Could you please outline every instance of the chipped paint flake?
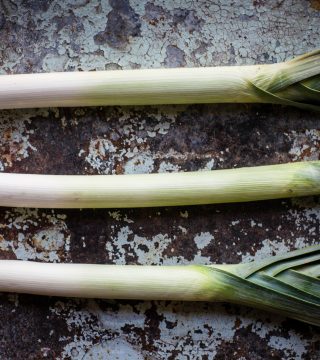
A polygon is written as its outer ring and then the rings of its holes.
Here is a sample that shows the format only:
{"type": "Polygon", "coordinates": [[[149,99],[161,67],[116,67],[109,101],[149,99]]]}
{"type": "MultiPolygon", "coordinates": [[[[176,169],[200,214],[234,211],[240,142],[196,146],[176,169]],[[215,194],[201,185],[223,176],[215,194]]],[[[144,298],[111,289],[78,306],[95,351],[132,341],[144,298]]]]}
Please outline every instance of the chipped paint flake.
{"type": "Polygon", "coordinates": [[[124,173],[127,174],[137,174],[150,173],[153,171],[154,167],[154,161],[150,153],[140,153],[140,154],[133,157],[132,159],[128,160],[124,167],[124,173]]]}
{"type": "Polygon", "coordinates": [[[288,245],[287,246],[285,241],[272,241],[268,239],[266,239],[262,241],[262,247],[258,250],[256,251],[254,255],[247,254],[243,254],[242,257],[242,262],[258,261],[263,260],[269,256],[272,256],[276,254],[283,254],[289,251],[290,251],[290,247],[288,245]]]}
{"type": "MultiPolygon", "coordinates": [[[[29,156],[29,152],[37,151],[36,147],[31,144],[30,139],[30,135],[33,134],[33,130],[28,130],[27,126],[31,121],[31,117],[36,116],[33,112],[29,110],[18,111],[19,117],[14,119],[9,111],[0,111],[0,118],[0,171],[5,171],[6,168],[12,167],[15,162],[20,162],[29,156]]],[[[46,114],[46,110],[39,110],[37,116],[44,115],[46,114]]]]}
{"type": "Polygon", "coordinates": [[[196,235],[194,239],[195,242],[198,248],[199,249],[203,249],[210,244],[210,243],[214,238],[214,236],[208,232],[201,232],[201,233],[196,235]]]}
{"type": "Polygon", "coordinates": [[[298,160],[320,160],[320,129],[308,129],[302,132],[298,132],[293,130],[289,133],[285,134],[292,145],[290,151],[289,149],[289,154],[293,156],[293,160],[297,161],[298,160]]]}
{"type": "Polygon", "coordinates": [[[39,260],[53,262],[59,262],[68,259],[70,247],[70,235],[65,221],[61,219],[62,216],[52,214],[42,213],[37,210],[33,210],[25,208],[18,208],[11,211],[6,211],[5,222],[1,224],[2,232],[0,239],[0,249],[3,251],[13,252],[16,258],[20,260],[39,260]]]}
{"type": "Polygon", "coordinates": [[[160,173],[173,172],[178,172],[180,169],[179,165],[174,164],[164,161],[163,160],[160,164],[158,172],[160,173]]]}

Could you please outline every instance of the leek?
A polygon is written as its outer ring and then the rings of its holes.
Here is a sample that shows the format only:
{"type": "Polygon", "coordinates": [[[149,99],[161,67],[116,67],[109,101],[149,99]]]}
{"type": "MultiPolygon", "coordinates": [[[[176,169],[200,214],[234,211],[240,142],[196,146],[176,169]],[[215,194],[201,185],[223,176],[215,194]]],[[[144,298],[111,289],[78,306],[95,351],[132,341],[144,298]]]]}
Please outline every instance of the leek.
{"type": "Polygon", "coordinates": [[[162,69],[125,70],[86,72],[74,72],[4,75],[0,76],[0,109],[39,107],[126,105],[175,104],[206,103],[271,103],[289,105],[320,111],[320,49],[286,62],[262,65],[215,67],[162,69]]]}
{"type": "Polygon", "coordinates": [[[51,208],[115,208],[170,206],[195,205],[217,203],[246,202],[250,201],[313,195],[320,194],[320,161],[311,161],[283,164],[222,170],[151,174],[115,175],[44,175],[5,173],[0,173],[0,206],[51,208]]]}
{"type": "Polygon", "coordinates": [[[213,301],[224,301],[251,306],[274,312],[305,322],[320,326],[320,245],[316,245],[260,261],[243,264],[229,265],[191,265],[169,266],[107,265],[77,264],[42,263],[13,260],[0,260],[0,291],[25,293],[41,295],[95,298],[156,300],[213,301]]]}

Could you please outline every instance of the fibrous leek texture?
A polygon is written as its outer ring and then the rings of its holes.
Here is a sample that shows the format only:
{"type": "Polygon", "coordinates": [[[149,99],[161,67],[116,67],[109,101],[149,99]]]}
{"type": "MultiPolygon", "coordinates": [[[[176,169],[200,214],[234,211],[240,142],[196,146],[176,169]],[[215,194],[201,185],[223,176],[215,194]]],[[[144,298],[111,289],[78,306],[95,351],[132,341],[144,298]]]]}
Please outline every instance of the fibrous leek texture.
{"type": "Polygon", "coordinates": [[[10,75],[0,75],[0,109],[40,107],[126,105],[177,104],[204,103],[271,103],[289,105],[320,111],[320,49],[285,62],[265,65],[189,68],[126,70],[86,72],[75,72],[10,75]]]}
{"type": "Polygon", "coordinates": [[[41,175],[6,173],[0,173],[0,206],[52,208],[119,208],[194,205],[216,203],[242,202],[320,194],[320,161],[309,161],[284,164],[221,170],[154,174],[124,175],[41,175]]]}
{"type": "Polygon", "coordinates": [[[271,257],[263,261],[232,265],[207,265],[153,266],[123,265],[106,265],[39,263],[26,261],[0,260],[0,291],[28,293],[33,294],[56,296],[99,298],[157,300],[219,301],[224,301],[252,306],[277,313],[315,325],[320,325],[320,245],[309,247],[278,256],[271,257]]]}

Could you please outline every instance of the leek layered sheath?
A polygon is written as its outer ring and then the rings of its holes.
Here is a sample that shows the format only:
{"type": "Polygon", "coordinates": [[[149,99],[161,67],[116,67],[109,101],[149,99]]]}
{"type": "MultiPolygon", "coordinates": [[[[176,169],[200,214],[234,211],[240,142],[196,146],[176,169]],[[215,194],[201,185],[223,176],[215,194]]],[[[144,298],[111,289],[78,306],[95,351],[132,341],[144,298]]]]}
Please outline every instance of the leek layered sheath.
{"type": "Polygon", "coordinates": [[[251,263],[228,265],[206,265],[156,266],[122,265],[66,264],[54,263],[39,263],[27,261],[0,260],[0,291],[28,293],[41,295],[98,298],[157,300],[216,301],[227,301],[251,306],[274,312],[316,325],[320,325],[320,269],[319,265],[320,257],[320,244],[251,263]]]}
{"type": "Polygon", "coordinates": [[[163,69],[124,70],[88,72],[77,72],[5,75],[0,76],[0,109],[37,107],[127,105],[214,103],[271,103],[288,105],[320,111],[320,50],[312,52],[283,63],[263,65],[215,67],[163,69]]]}

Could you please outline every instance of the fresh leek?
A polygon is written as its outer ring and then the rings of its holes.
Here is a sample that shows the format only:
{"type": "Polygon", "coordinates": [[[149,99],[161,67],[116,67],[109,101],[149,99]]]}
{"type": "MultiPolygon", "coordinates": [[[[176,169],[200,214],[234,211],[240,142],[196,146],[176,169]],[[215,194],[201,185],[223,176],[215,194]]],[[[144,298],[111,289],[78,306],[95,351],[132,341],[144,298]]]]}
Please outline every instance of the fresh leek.
{"type": "Polygon", "coordinates": [[[221,170],[151,174],[115,175],[44,175],[5,173],[0,173],[0,206],[51,208],[118,208],[141,207],[173,206],[218,203],[240,202],[313,195],[320,194],[320,161],[309,161],[284,164],[221,170]]]}
{"type": "Polygon", "coordinates": [[[291,105],[307,109],[320,110],[320,49],[282,63],[260,65],[190,68],[125,70],[86,72],[74,72],[52,73],[5,75],[0,76],[0,109],[40,107],[126,105],[175,104],[206,103],[270,103],[291,105]]]}
{"type": "Polygon", "coordinates": [[[224,301],[251,306],[274,312],[315,325],[320,325],[320,244],[295,251],[279,256],[275,256],[262,261],[233,265],[207,265],[153,266],[123,265],[63,264],[55,263],[40,263],[27,261],[5,260],[0,260],[0,291],[25,293],[42,295],[76,297],[124,299],[159,300],[212,301],[224,301]]]}

